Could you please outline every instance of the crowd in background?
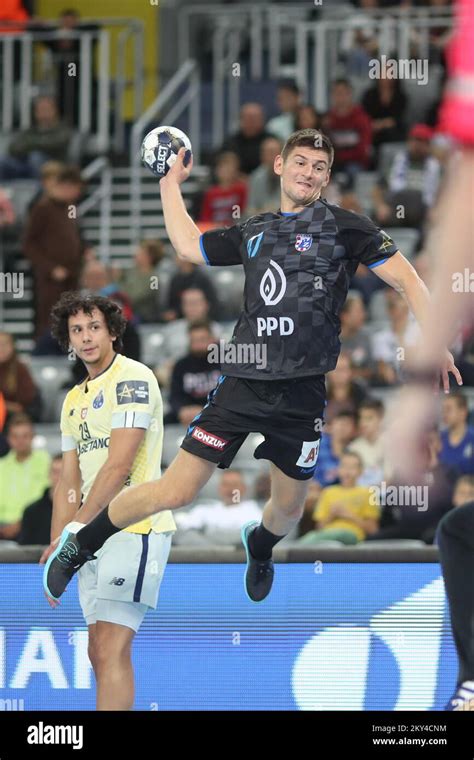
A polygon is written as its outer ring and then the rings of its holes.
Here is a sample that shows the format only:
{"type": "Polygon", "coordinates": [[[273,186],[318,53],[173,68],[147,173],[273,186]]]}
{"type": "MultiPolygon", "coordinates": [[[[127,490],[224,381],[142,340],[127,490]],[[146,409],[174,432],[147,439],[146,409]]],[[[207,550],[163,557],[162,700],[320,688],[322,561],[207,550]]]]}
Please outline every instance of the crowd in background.
{"type": "MultiPolygon", "coordinates": [[[[123,353],[141,361],[140,324],[160,324],[163,359],[153,366],[167,401],[165,424],[187,425],[204,404],[220,373],[219,366],[209,361],[209,348],[222,337],[239,314],[239,298],[233,307],[222,298],[205,268],[167,257],[163,240],[144,239],[130,254],[130,268],[105,265],[84,238],[74,209],[85,190],[79,167],[71,164],[73,135],[68,124],[68,109],[74,108],[77,94],[66,91],[59,81],[57,99],[43,95],[34,100],[34,128],[17,133],[0,159],[0,226],[15,225],[14,213],[5,190],[8,183],[22,177],[37,180],[39,188],[20,231],[23,254],[30,263],[35,285],[35,356],[49,356],[61,353],[49,331],[49,312],[63,291],[76,289],[108,296],[119,302],[128,320],[123,353]]],[[[340,317],[342,350],[336,369],[327,376],[328,402],[318,463],[296,538],[307,544],[330,540],[351,544],[364,540],[403,538],[433,542],[437,523],[444,513],[474,497],[474,431],[465,394],[458,392],[443,400],[440,423],[426,442],[426,485],[429,495],[429,510],[373,500],[374,487],[397,480],[387,461],[384,442],[386,409],[372,389],[395,388],[402,382],[403,361],[416,344],[418,329],[404,299],[360,265],[340,317]]],[[[254,214],[278,210],[280,197],[279,179],[273,172],[273,163],[288,136],[297,129],[316,128],[329,135],[335,147],[335,161],[325,199],[357,213],[365,213],[358,194],[360,173],[374,172],[369,214],[380,227],[415,229],[417,236],[412,263],[429,286],[429,258],[425,249],[427,227],[435,218],[436,202],[451,144],[436,128],[439,98],[430,105],[423,119],[411,124],[406,119],[408,97],[401,80],[390,78],[382,67],[381,76],[357,96],[349,77],[340,76],[331,83],[328,112],[318,113],[292,80],[279,81],[275,114],[268,119],[260,102],[244,102],[240,108],[239,125],[212,158],[210,184],[195,201],[195,218],[202,227],[231,225],[254,214]]],[[[29,543],[46,543],[52,491],[58,476],[59,459],[33,448],[34,423],[41,420],[41,393],[9,333],[0,332],[0,431],[0,480],[6,484],[0,496],[0,539],[29,543]]],[[[260,477],[247,499],[248,482],[237,469],[222,474],[218,499],[179,515],[179,527],[191,541],[234,540],[238,526],[260,512],[268,495],[268,478],[260,477]]],[[[389,5],[381,0],[360,0],[353,27],[343,40],[340,57],[348,72],[361,71],[379,50],[365,10],[389,5]]],[[[454,350],[466,386],[474,386],[474,333],[460,330],[454,350]]],[[[447,29],[431,30],[429,59],[443,66],[447,29]]],[[[78,361],[72,365],[69,387],[84,378],[84,368],[78,361]]],[[[71,11],[62,14],[63,24],[77,24],[78,15],[71,11]]],[[[400,5],[448,5],[432,2],[405,2],[400,5]]]]}

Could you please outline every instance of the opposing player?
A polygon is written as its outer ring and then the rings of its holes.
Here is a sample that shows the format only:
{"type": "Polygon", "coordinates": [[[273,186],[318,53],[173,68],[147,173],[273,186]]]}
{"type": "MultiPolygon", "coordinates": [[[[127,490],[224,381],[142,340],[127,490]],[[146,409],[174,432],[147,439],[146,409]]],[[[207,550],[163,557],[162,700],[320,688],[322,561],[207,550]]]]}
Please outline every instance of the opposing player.
{"type": "MultiPolygon", "coordinates": [[[[437,397],[432,393],[432,381],[441,362],[444,346],[452,341],[461,324],[474,325],[474,310],[472,288],[453,287],[455,280],[468,273],[468,282],[474,278],[474,233],[473,210],[474,188],[474,11],[472,0],[460,0],[456,4],[456,29],[447,51],[449,79],[440,114],[440,127],[442,132],[451,136],[457,145],[437,207],[437,224],[430,230],[430,248],[435,258],[434,289],[430,312],[422,333],[422,340],[412,367],[413,382],[403,390],[397,406],[397,419],[391,424],[392,460],[399,473],[408,480],[420,479],[421,465],[418,455],[423,437],[438,417],[437,397]]],[[[438,527],[437,542],[450,613],[453,636],[459,662],[456,687],[446,706],[447,710],[474,710],[474,501],[448,511],[438,527]]]]}
{"type": "MultiPolygon", "coordinates": [[[[52,544],[42,557],[43,563],[53,549],[65,525],[71,523],[79,527],[92,519],[121,491],[159,477],[163,434],[161,394],[155,377],[149,368],[118,353],[125,324],[120,308],[109,299],[70,292],[63,295],[52,311],[52,332],[64,349],[72,348],[85,365],[87,377],[67,394],[61,413],[63,461],[60,481],[54,495],[51,532],[52,544]]],[[[97,682],[97,710],[132,710],[134,698],[134,682],[131,653],[133,639],[147,611],[156,607],[159,589],[169,554],[172,534],[176,528],[172,513],[165,509],[155,516],[151,513],[108,539],[95,555],[88,553],[89,562],[78,573],[79,599],[89,632],[89,656],[97,682]]],[[[71,556],[69,544],[61,544],[63,555],[71,556]]],[[[58,605],[53,595],[46,589],[52,606],[58,605]]]]}
{"type": "MultiPolygon", "coordinates": [[[[194,263],[214,266],[243,265],[246,274],[244,307],[231,342],[235,349],[203,411],[191,422],[178,454],[161,479],[126,490],[81,531],[66,530],[45,571],[45,585],[51,595],[59,598],[74,572],[110,537],[127,525],[157,511],[185,506],[196,496],[218,466],[227,468],[249,432],[260,432],[265,438],[253,455],[271,461],[271,497],[264,509],[262,522],[244,525],[242,537],[247,557],[245,588],[250,599],[258,603],[270,593],[273,577],[272,549],[301,519],[308,482],[315,471],[325,405],[325,373],[335,368],[339,352],[339,313],[346,297],[350,281],[360,262],[368,266],[387,283],[402,292],[419,322],[426,317],[429,299],[425,285],[391,239],[365,216],[346,211],[319,198],[322,190],[329,182],[334,153],[330,140],[314,128],[293,132],[273,164],[281,184],[281,209],[276,213],[262,213],[234,226],[201,234],[185,209],[179,186],[189,175],[192,165],[183,166],[183,148],[170,172],[159,182],[167,232],[179,257],[194,263]]],[[[446,353],[444,369],[454,371],[453,357],[446,353]]]]}

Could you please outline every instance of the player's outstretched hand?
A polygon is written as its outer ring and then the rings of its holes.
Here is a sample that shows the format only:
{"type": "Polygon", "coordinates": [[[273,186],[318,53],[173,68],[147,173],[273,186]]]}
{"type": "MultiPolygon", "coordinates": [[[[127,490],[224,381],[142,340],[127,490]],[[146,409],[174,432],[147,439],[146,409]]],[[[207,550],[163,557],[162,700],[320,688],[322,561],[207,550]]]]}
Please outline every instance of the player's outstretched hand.
{"type": "Polygon", "coordinates": [[[178,184],[182,184],[189,176],[191,172],[193,164],[193,157],[192,155],[186,167],[183,162],[186,150],[183,146],[178,152],[176,156],[176,161],[166,175],[160,181],[160,185],[164,184],[165,185],[175,181],[178,184]]]}
{"type": "Polygon", "coordinates": [[[454,358],[452,354],[447,350],[441,368],[441,376],[443,387],[445,393],[449,393],[450,386],[449,373],[453,374],[456,380],[458,385],[463,385],[462,377],[459,371],[454,362],[454,358]]]}

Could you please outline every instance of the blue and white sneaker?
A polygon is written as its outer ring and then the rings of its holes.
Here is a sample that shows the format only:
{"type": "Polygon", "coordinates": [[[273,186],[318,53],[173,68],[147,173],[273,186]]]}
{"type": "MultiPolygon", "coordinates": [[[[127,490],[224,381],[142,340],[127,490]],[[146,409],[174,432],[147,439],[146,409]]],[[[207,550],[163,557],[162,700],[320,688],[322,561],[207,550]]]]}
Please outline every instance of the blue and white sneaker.
{"type": "MultiPolygon", "coordinates": [[[[52,553],[46,562],[43,574],[43,587],[46,594],[57,602],[75,573],[88,561],[97,558],[89,550],[80,548],[76,535],[75,527],[78,523],[70,523],[63,530],[60,537],[57,548],[52,553]],[[72,528],[75,532],[70,532],[72,528]]],[[[81,523],[79,527],[84,527],[81,523]]]]}
{"type": "Polygon", "coordinates": [[[474,681],[465,681],[459,686],[457,688],[455,692],[446,705],[444,709],[448,711],[474,711],[474,681]]]}
{"type": "Polygon", "coordinates": [[[260,524],[256,521],[251,521],[242,526],[241,533],[241,538],[246,552],[247,562],[247,566],[244,581],[244,587],[248,598],[254,602],[261,602],[269,593],[272,586],[274,574],[274,565],[272,559],[264,560],[257,560],[251,553],[248,544],[248,540],[250,533],[260,524]]]}

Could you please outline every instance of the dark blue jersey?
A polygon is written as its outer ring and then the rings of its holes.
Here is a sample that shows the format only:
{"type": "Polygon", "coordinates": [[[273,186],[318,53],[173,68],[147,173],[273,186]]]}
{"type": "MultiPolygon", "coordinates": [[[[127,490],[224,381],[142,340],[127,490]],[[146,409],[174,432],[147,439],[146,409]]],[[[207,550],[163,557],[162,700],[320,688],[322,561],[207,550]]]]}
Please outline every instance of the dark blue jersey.
{"type": "Polygon", "coordinates": [[[245,272],[244,308],[233,333],[231,343],[235,348],[228,353],[226,362],[221,367],[223,374],[244,378],[265,379],[289,379],[326,373],[335,367],[340,349],[340,310],[346,298],[350,281],[360,262],[373,268],[397,253],[397,247],[391,238],[368,218],[318,199],[299,213],[270,212],[256,215],[235,226],[205,232],[200,239],[201,249],[206,262],[212,266],[243,265],[245,272]]]}

